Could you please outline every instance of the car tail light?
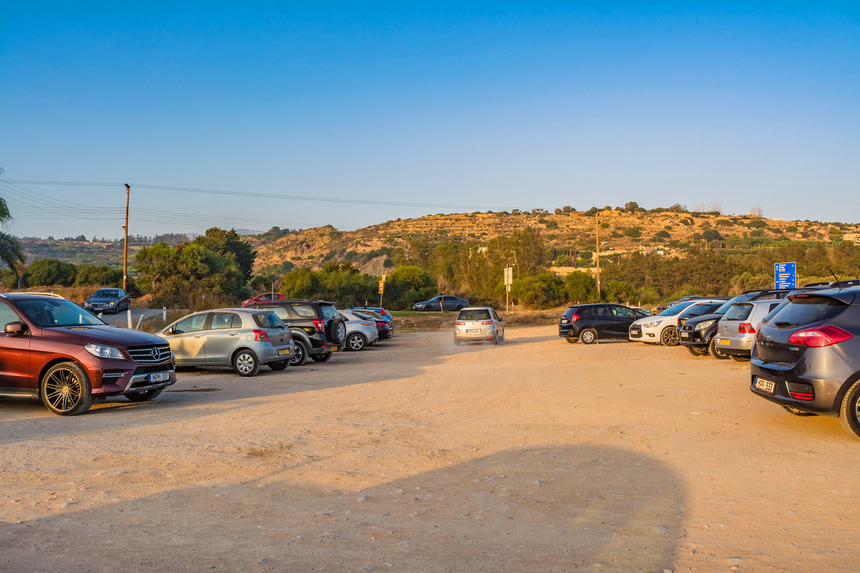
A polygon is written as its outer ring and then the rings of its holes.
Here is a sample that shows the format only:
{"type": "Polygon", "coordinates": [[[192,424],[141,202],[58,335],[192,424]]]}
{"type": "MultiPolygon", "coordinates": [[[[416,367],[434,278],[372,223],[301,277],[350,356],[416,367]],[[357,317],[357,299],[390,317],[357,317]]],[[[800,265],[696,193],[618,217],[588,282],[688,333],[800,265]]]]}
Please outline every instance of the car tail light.
{"type": "Polygon", "coordinates": [[[738,334],[755,334],[756,330],[752,327],[751,323],[740,323],[738,329],[738,334]]]}
{"type": "Polygon", "coordinates": [[[465,322],[463,321],[455,321],[455,325],[459,325],[460,326],[465,325],[465,322]]]}
{"type": "Polygon", "coordinates": [[[387,326],[385,322],[383,321],[377,321],[376,323],[377,327],[383,328],[387,326]]]}
{"type": "Polygon", "coordinates": [[[575,311],[571,316],[569,320],[570,320],[571,323],[575,322],[579,319],[582,318],[577,314],[578,312],[579,311],[575,311]]]}
{"type": "Polygon", "coordinates": [[[253,331],[254,335],[254,340],[257,341],[269,341],[269,338],[267,333],[263,330],[258,329],[254,329],[253,331]]]}
{"type": "Polygon", "coordinates": [[[482,322],[482,325],[490,325],[494,324],[494,321],[490,320],[487,320],[482,322]]]}
{"type": "Polygon", "coordinates": [[[787,386],[790,396],[795,399],[807,401],[812,401],[814,398],[814,388],[811,384],[787,382],[787,386]]]}
{"type": "Polygon", "coordinates": [[[316,328],[320,331],[324,331],[324,321],[319,319],[314,319],[312,321],[316,328]]]}
{"type": "Polygon", "coordinates": [[[853,338],[852,334],[840,328],[830,325],[826,325],[820,327],[809,329],[801,330],[794,333],[789,337],[789,344],[794,344],[803,345],[809,347],[824,347],[843,342],[853,338]]]}

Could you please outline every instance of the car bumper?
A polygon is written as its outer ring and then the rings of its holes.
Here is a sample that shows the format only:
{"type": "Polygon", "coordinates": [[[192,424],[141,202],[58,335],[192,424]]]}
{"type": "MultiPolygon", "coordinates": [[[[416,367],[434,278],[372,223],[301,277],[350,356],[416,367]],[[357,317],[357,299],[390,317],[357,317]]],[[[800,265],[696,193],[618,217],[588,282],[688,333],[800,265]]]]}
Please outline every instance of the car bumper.
{"type": "Polygon", "coordinates": [[[838,351],[831,347],[808,348],[799,362],[793,365],[764,362],[753,354],[750,364],[750,389],[754,394],[783,406],[790,406],[811,413],[838,417],[844,393],[857,376],[855,369],[842,358],[838,351]]]}
{"type": "Polygon", "coordinates": [[[726,354],[750,357],[754,340],[754,335],[747,337],[729,337],[718,335],[716,337],[715,347],[720,351],[726,354]]]}
{"type": "Polygon", "coordinates": [[[496,336],[498,332],[496,328],[461,328],[457,327],[454,332],[455,339],[460,340],[493,340],[496,336]]]}
{"type": "Polygon", "coordinates": [[[290,359],[295,354],[295,345],[291,340],[288,345],[274,346],[270,343],[251,346],[251,348],[256,354],[260,364],[267,364],[275,362],[279,362],[290,359]]]}
{"type": "Polygon", "coordinates": [[[637,341],[649,343],[656,343],[660,342],[659,334],[661,331],[657,329],[644,329],[641,327],[631,327],[628,332],[628,339],[632,341],[637,341]]]}
{"type": "Polygon", "coordinates": [[[145,365],[125,360],[98,360],[90,361],[83,356],[79,356],[90,380],[92,389],[92,394],[96,396],[113,396],[125,394],[132,392],[162,388],[176,383],[175,367],[173,359],[169,361],[158,364],[145,365]]]}
{"type": "Polygon", "coordinates": [[[688,331],[682,330],[679,333],[679,340],[681,345],[688,346],[708,346],[709,340],[705,339],[703,335],[705,331],[698,331],[692,330],[688,331]]]}

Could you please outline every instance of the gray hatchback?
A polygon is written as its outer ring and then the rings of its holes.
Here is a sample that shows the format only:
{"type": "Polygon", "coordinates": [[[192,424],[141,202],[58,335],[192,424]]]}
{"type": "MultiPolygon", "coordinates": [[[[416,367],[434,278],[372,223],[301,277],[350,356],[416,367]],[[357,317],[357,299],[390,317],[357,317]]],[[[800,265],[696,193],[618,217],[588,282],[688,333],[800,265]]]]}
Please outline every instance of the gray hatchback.
{"type": "Polygon", "coordinates": [[[488,341],[498,344],[505,341],[504,322],[492,307],[467,307],[460,310],[454,325],[454,338],[455,344],[459,344],[463,341],[488,341]]]}
{"type": "Polygon", "coordinates": [[[173,323],[157,334],[167,340],[175,356],[177,366],[188,367],[232,367],[240,376],[252,376],[257,374],[262,363],[274,370],[284,370],[288,365],[295,348],[290,331],[276,314],[270,310],[226,308],[193,313],[173,323]]]}
{"type": "Polygon", "coordinates": [[[755,340],[757,327],[769,313],[784,301],[778,300],[756,300],[733,303],[720,320],[715,338],[715,348],[725,354],[738,361],[747,361],[750,357],[755,340]]]}

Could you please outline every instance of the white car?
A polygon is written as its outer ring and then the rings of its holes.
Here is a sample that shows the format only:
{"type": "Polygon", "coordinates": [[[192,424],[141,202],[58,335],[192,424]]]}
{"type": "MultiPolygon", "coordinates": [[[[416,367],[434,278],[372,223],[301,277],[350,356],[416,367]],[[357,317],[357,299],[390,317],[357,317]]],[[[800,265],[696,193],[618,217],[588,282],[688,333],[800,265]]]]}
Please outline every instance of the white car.
{"type": "Polygon", "coordinates": [[[724,302],[726,299],[694,299],[675,304],[654,316],[637,319],[629,328],[629,340],[655,344],[659,343],[668,346],[675,346],[679,345],[678,320],[682,312],[692,305],[719,302],[724,302]]]}
{"type": "Polygon", "coordinates": [[[374,319],[359,312],[344,311],[339,312],[346,326],[346,334],[344,346],[345,349],[356,351],[362,350],[368,346],[377,342],[379,338],[378,330],[374,319]]]}

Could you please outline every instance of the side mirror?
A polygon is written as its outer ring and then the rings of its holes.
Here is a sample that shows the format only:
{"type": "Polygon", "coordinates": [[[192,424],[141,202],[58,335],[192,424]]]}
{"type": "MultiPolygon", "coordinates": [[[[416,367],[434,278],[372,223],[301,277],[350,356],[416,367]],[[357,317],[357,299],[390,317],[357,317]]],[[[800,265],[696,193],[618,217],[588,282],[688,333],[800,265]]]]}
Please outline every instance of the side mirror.
{"type": "Polygon", "coordinates": [[[24,323],[19,321],[15,321],[6,324],[4,330],[6,334],[19,334],[23,333],[26,329],[24,323]]]}

